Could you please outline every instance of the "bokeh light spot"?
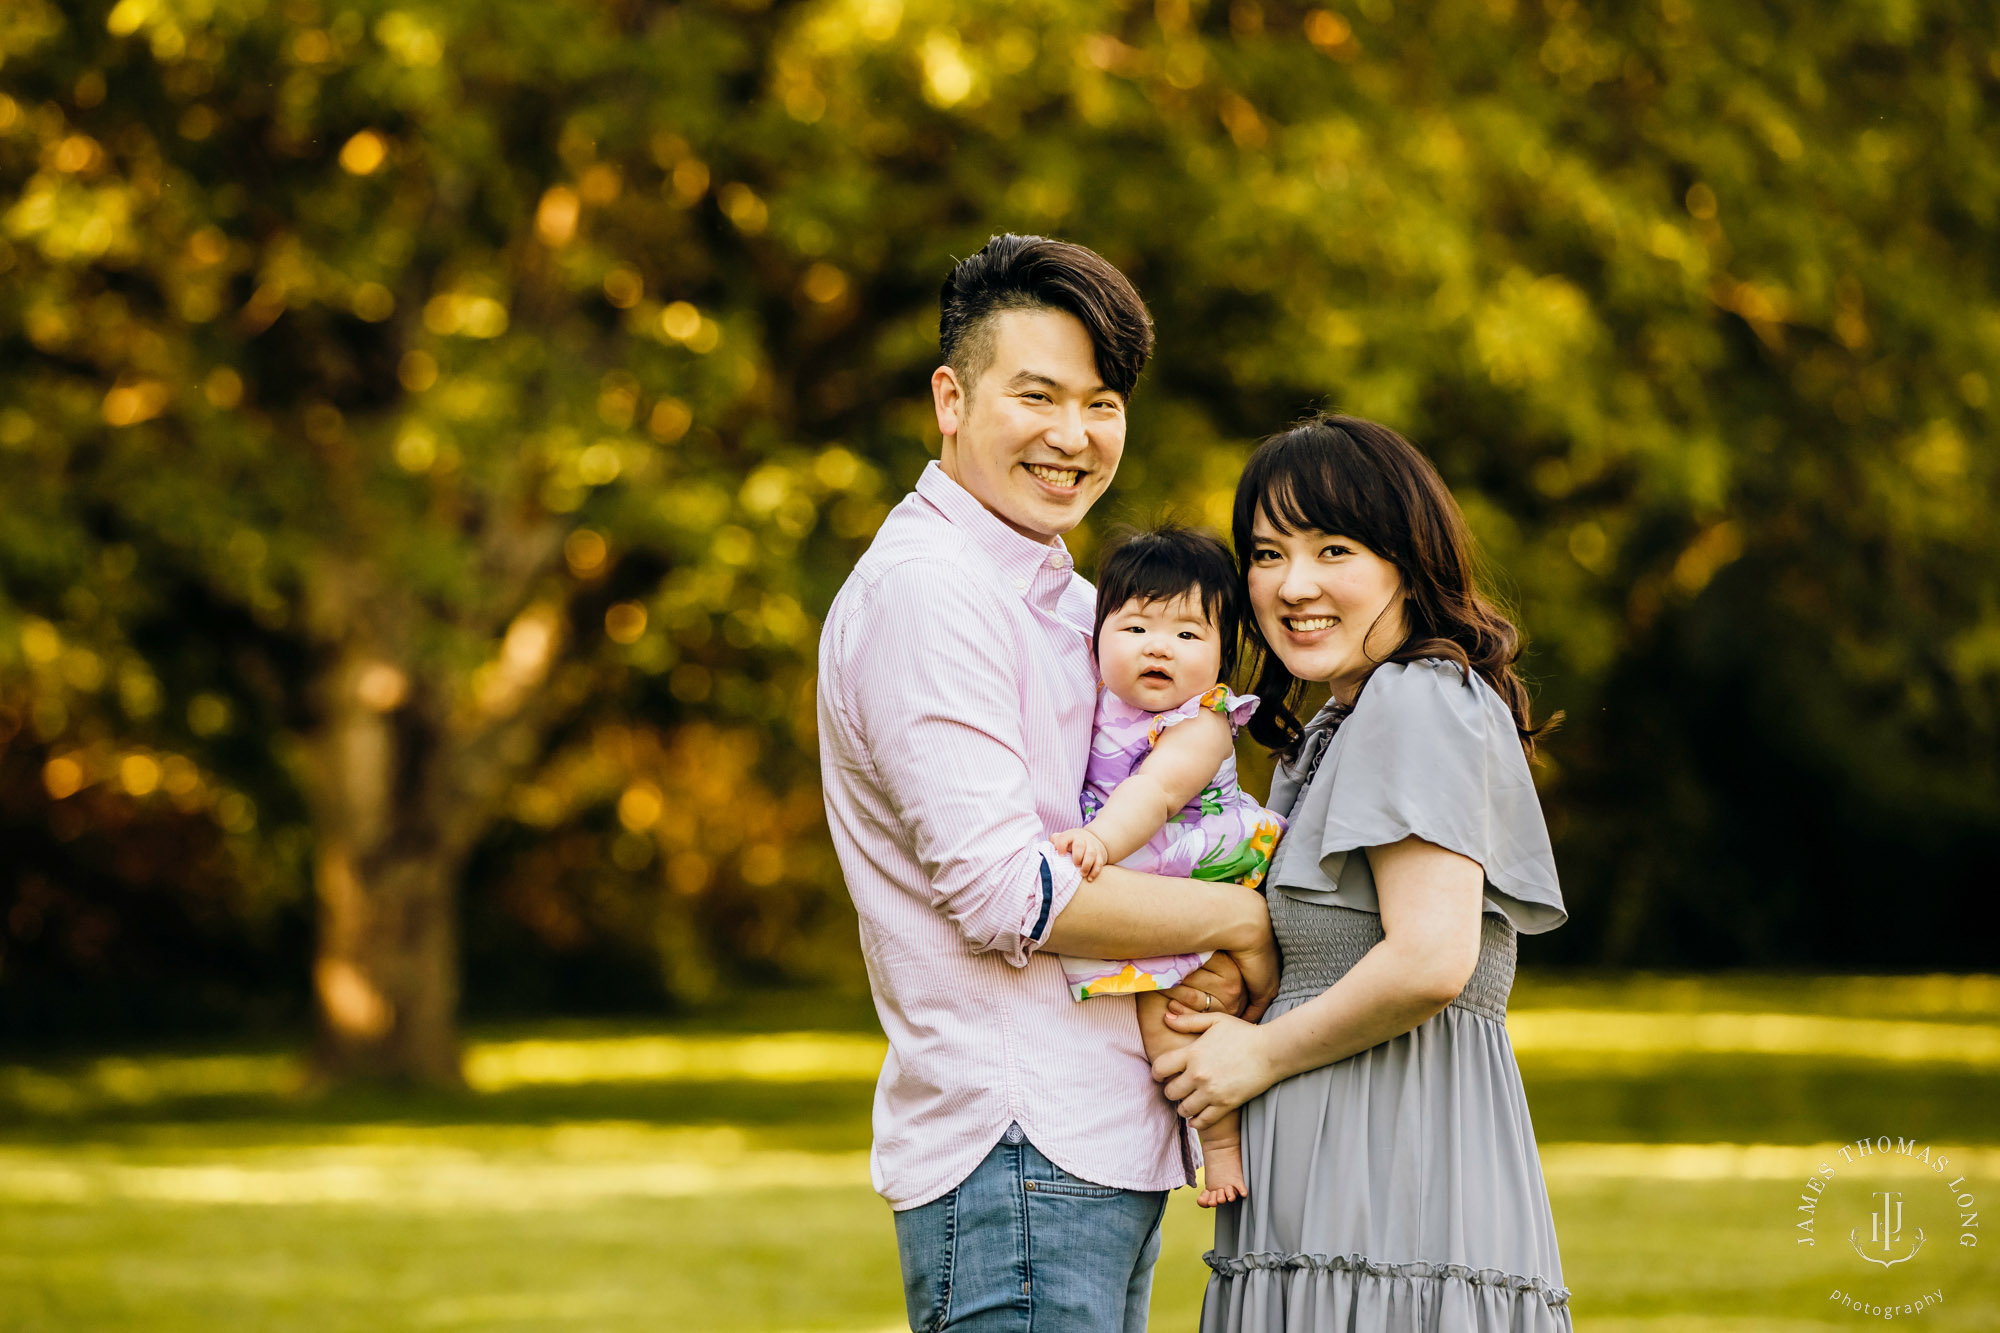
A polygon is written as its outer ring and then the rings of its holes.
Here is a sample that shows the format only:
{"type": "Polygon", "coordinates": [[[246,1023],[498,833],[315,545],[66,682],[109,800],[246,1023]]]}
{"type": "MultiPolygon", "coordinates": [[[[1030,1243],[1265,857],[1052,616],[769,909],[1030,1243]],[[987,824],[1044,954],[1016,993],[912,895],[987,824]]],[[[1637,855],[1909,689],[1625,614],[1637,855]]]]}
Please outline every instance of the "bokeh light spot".
{"type": "Polygon", "coordinates": [[[644,606],[634,601],[623,601],[615,604],[608,609],[605,615],[606,634],[615,642],[628,645],[637,642],[644,634],[648,621],[648,615],[644,606]]]}
{"type": "Polygon", "coordinates": [[[388,142],[380,133],[371,129],[358,132],[347,140],[339,155],[340,166],[349,173],[362,176],[370,175],[381,167],[388,155],[388,142]]]}

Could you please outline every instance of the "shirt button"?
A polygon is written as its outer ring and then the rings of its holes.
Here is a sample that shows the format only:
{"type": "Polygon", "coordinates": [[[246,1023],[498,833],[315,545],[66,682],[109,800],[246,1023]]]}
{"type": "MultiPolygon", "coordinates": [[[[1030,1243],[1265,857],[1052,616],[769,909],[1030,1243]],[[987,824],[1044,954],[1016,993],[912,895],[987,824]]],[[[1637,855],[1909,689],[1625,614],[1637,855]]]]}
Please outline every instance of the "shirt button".
{"type": "Polygon", "coordinates": [[[1052,554],[1048,562],[1050,567],[1056,569],[1061,569],[1064,565],[1063,557],[1059,554],[1052,554]]]}
{"type": "Polygon", "coordinates": [[[1018,591],[1024,591],[1029,587],[1029,581],[1025,578],[1018,578],[1013,581],[1018,591]]]}

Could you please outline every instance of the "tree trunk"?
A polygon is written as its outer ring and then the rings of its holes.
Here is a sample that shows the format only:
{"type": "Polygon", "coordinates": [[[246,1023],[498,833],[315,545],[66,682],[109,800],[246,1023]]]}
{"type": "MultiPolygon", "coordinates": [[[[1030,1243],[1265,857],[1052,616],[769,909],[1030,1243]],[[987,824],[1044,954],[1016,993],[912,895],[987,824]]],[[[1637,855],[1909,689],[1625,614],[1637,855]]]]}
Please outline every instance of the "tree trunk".
{"type": "Polygon", "coordinates": [[[454,881],[458,867],[435,856],[382,856],[359,859],[346,846],[322,846],[316,864],[320,935],[313,977],[321,1022],[321,1045],[316,1064],[324,1078],[389,1078],[442,1086],[463,1085],[455,1018],[458,990],[454,881]]]}
{"type": "Polygon", "coordinates": [[[319,924],[313,979],[322,1033],[316,1063],[321,1079],[386,1078],[440,1086],[463,1086],[456,1018],[459,984],[456,909],[457,886],[471,849],[491,824],[515,778],[535,760],[560,705],[542,688],[565,637],[560,600],[527,600],[536,580],[560,560],[563,529],[529,513],[488,524],[480,584],[490,595],[454,628],[483,644],[504,627],[493,658],[462,679],[434,662],[435,679],[400,666],[426,612],[367,566],[329,560],[318,568],[309,590],[309,617],[334,659],[316,685],[318,728],[295,748],[294,757],[313,817],[319,924]]]}
{"type": "Polygon", "coordinates": [[[320,926],[313,976],[322,1033],[316,1062],[322,1079],[385,1078],[442,1086],[462,1086],[456,1018],[458,987],[455,890],[467,848],[435,814],[448,803],[443,736],[413,708],[402,709],[408,681],[397,668],[354,653],[333,672],[322,731],[305,747],[316,840],[315,882],[320,926]]]}

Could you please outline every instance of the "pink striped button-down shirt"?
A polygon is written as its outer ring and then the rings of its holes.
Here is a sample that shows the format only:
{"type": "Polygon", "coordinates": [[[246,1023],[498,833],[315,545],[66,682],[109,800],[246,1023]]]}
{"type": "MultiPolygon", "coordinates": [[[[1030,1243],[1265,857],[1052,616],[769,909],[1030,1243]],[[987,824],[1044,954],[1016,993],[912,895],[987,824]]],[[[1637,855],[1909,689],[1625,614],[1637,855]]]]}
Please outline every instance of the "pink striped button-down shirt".
{"type": "Polygon", "coordinates": [[[1039,1150],[1071,1174],[1105,1185],[1152,1191],[1186,1183],[1174,1114],[1151,1080],[1130,996],[1072,1001],[1059,960],[1037,951],[1079,882],[1078,871],[1046,839],[1077,824],[1098,683],[1090,647],[1094,593],[1059,540],[1044,545],[1013,532],[932,461],[911,493],[890,514],[832,605],[819,643],[819,738],[827,819],[853,901],[876,1007],[890,1044],[873,1105],[872,1182],[897,1210],[924,1205],[958,1185],[1016,1121],[1039,1150]]]}

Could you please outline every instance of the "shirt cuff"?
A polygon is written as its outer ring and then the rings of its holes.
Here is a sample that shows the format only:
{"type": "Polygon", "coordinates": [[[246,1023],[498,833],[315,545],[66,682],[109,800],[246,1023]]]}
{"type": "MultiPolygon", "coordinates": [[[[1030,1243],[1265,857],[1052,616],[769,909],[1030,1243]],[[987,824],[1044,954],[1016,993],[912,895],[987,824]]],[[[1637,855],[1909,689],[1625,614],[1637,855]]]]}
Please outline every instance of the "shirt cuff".
{"type": "Polygon", "coordinates": [[[1057,851],[1049,842],[1035,845],[1036,861],[1031,867],[1033,911],[1029,928],[1023,938],[1024,956],[1038,949],[1045,943],[1056,918],[1067,905],[1083,881],[1082,875],[1070,857],[1057,851]]]}

